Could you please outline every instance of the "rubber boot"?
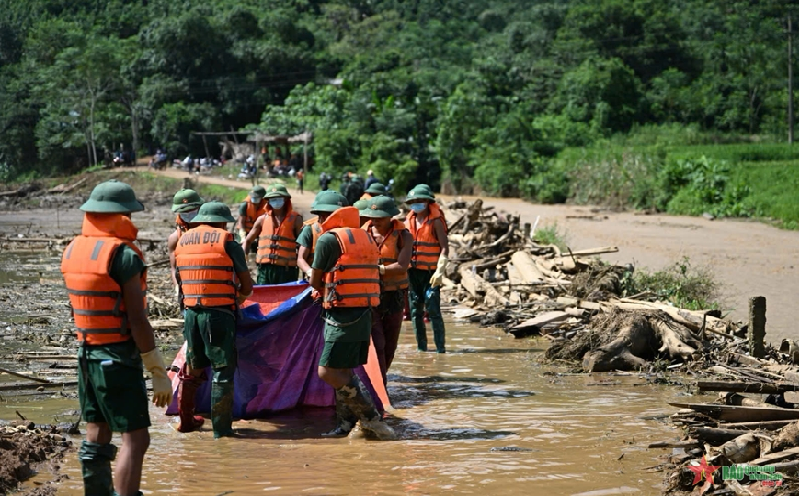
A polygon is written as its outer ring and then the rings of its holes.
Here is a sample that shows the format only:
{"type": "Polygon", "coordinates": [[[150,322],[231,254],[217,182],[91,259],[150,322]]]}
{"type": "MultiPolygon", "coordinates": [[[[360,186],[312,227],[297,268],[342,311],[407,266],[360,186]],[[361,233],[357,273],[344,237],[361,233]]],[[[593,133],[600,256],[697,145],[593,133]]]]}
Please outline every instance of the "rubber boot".
{"type": "Polygon", "coordinates": [[[111,463],[115,458],[117,451],[116,445],[108,444],[101,444],[85,441],[81,445],[78,455],[82,468],[82,473],[84,482],[85,496],[110,496],[114,493],[111,463]]]}
{"type": "Polygon", "coordinates": [[[177,428],[178,432],[185,433],[195,431],[201,428],[204,423],[203,417],[194,415],[196,393],[201,384],[206,380],[205,375],[195,377],[189,374],[187,364],[184,364],[179,373],[179,384],[177,393],[178,405],[178,411],[180,422],[177,428]]]}
{"type": "Polygon", "coordinates": [[[381,416],[374,403],[370,394],[358,376],[354,374],[348,384],[339,389],[341,392],[341,398],[345,400],[353,413],[359,418],[362,429],[371,433],[376,436],[379,440],[397,440],[396,435],[392,428],[382,421],[381,416]]]}
{"type": "MultiPolygon", "coordinates": [[[[143,494],[140,490],[133,495],[134,496],[143,496],[143,494]]],[[[124,496],[122,495],[121,495],[115,491],[113,492],[113,496],[124,496]]]]}
{"type": "Polygon", "coordinates": [[[343,437],[348,435],[358,421],[358,418],[350,409],[347,402],[347,398],[342,397],[342,390],[336,390],[336,414],[337,424],[335,428],[321,435],[324,437],[343,437]]]}
{"type": "Polygon", "coordinates": [[[234,386],[232,377],[226,380],[219,377],[224,374],[215,371],[211,391],[212,413],[211,412],[213,430],[215,439],[222,437],[233,436],[234,432],[232,428],[234,393],[234,386]]]}

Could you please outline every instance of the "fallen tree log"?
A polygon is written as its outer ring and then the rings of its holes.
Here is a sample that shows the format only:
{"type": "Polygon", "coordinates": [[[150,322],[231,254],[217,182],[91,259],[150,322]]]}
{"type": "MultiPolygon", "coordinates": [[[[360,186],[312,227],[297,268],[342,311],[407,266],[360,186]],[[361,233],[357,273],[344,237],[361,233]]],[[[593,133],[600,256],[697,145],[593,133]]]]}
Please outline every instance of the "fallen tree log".
{"type": "Polygon", "coordinates": [[[700,392],[715,391],[726,391],[742,393],[777,394],[792,391],[799,391],[799,384],[774,384],[743,382],[711,381],[697,381],[697,386],[700,392]]]}
{"type": "Polygon", "coordinates": [[[696,438],[715,446],[721,445],[742,435],[742,431],[739,429],[700,427],[692,427],[688,429],[691,437],[696,438]]]}
{"type": "Polygon", "coordinates": [[[712,404],[698,403],[669,403],[669,405],[680,408],[687,408],[721,421],[736,422],[768,421],[777,420],[799,420],[799,410],[793,410],[778,408],[766,408],[712,404]]]}
{"type": "Polygon", "coordinates": [[[520,277],[526,284],[539,284],[544,282],[544,274],[540,271],[530,255],[523,251],[516,251],[511,257],[511,261],[520,277]]]}

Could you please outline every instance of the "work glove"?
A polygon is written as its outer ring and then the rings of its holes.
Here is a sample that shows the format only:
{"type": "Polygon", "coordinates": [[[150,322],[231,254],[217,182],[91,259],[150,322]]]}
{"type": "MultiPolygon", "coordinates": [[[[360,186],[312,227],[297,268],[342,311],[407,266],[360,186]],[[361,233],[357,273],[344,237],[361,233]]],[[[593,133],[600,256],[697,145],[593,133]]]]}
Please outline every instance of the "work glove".
{"type": "Polygon", "coordinates": [[[386,267],[382,264],[378,266],[379,273],[381,276],[385,275],[386,267]]]}
{"type": "Polygon", "coordinates": [[[239,229],[238,233],[239,235],[240,241],[242,244],[243,245],[246,239],[247,233],[244,229],[239,229]]]}
{"type": "Polygon", "coordinates": [[[252,295],[252,292],[249,292],[251,293],[245,295],[240,293],[238,295],[236,300],[238,305],[242,305],[246,300],[248,298],[252,295]]]}
{"type": "Polygon", "coordinates": [[[307,281],[310,281],[312,276],[312,268],[310,268],[304,272],[307,281]]]}
{"type": "Polygon", "coordinates": [[[444,275],[444,272],[448,264],[448,258],[442,254],[439,258],[436,270],[432,276],[429,281],[432,288],[439,287],[442,283],[444,275]]]}
{"type": "Polygon", "coordinates": [[[146,370],[150,372],[152,376],[153,390],[153,402],[157,407],[162,408],[166,406],[171,402],[173,394],[171,382],[167,375],[165,363],[163,358],[158,348],[156,348],[146,353],[141,353],[142,362],[146,370]]]}

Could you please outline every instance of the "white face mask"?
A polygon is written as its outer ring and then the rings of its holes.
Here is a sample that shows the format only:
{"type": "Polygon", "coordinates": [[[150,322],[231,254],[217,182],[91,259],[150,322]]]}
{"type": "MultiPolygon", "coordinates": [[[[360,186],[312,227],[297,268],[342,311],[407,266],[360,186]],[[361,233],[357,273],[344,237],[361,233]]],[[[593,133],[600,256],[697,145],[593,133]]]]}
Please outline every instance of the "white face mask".
{"type": "Polygon", "coordinates": [[[410,205],[409,203],[409,208],[413,211],[418,213],[424,211],[428,204],[424,203],[411,203],[410,205]]]}
{"type": "Polygon", "coordinates": [[[270,206],[274,209],[280,209],[284,206],[285,202],[285,198],[272,198],[268,200],[270,206]]]}

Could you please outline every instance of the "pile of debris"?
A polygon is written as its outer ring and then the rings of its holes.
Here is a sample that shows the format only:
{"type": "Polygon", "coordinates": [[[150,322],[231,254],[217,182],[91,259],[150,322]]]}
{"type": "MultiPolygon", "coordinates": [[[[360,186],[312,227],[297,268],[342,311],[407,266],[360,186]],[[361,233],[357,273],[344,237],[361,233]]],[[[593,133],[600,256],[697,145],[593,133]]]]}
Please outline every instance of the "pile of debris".
{"type": "Polygon", "coordinates": [[[444,300],[456,303],[455,315],[488,325],[498,325],[518,338],[541,333],[553,342],[545,355],[547,359],[581,363],[582,369],[589,372],[640,369],[652,360],[663,358],[682,363],[697,359],[710,350],[724,345],[744,328],[739,324],[721,319],[719,311],[693,311],[678,309],[666,303],[654,301],[648,292],[625,297],[625,282],[632,274],[634,267],[608,265],[597,259],[596,255],[618,252],[614,246],[575,251],[535,243],[531,235],[534,228],[528,224],[522,225],[519,217],[484,207],[481,199],[472,203],[454,202],[445,206],[444,213],[448,222],[451,262],[442,290],[444,300]]]}
{"type": "Polygon", "coordinates": [[[66,437],[67,432],[57,427],[46,425],[38,426],[32,422],[25,421],[8,423],[0,428],[0,494],[17,490],[20,484],[45,468],[53,474],[56,480],[27,491],[23,490],[20,494],[36,495],[55,494],[55,487],[51,482],[57,482],[62,476],[58,476],[59,462],[67,451],[74,449],[72,442],[66,437]]]}
{"type": "Polygon", "coordinates": [[[715,403],[670,403],[681,409],[671,417],[673,423],[683,428],[684,436],[681,441],[654,443],[649,448],[673,448],[668,463],[662,467],[669,472],[668,484],[671,491],[698,491],[701,495],[712,490],[712,494],[750,494],[765,495],[796,488],[799,471],[799,367],[787,363],[795,358],[782,347],[782,352],[767,347],[767,359],[761,359],[730,350],[716,357],[708,357],[704,367],[695,372],[717,376],[698,380],[697,385],[699,392],[719,392],[715,403]],[[709,466],[699,479],[695,476],[705,467],[709,466]]]}

